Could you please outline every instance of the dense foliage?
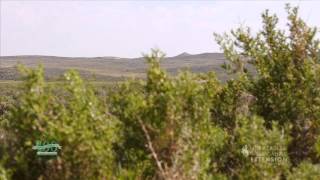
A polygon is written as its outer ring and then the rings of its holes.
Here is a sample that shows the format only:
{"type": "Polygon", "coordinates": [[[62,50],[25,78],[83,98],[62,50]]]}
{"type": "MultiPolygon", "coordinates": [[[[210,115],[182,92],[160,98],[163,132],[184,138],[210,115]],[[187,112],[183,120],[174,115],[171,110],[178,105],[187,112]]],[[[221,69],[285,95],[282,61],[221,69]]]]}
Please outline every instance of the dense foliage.
{"type": "Polygon", "coordinates": [[[18,97],[10,100],[3,96],[0,103],[1,122],[0,133],[1,142],[0,179],[320,179],[320,134],[319,130],[320,116],[320,57],[319,41],[315,39],[316,29],[308,27],[298,16],[298,9],[287,6],[288,18],[288,32],[277,28],[278,18],[267,11],[262,15],[264,28],[253,36],[249,28],[243,27],[231,31],[231,35],[215,35],[217,41],[221,46],[228,61],[224,67],[235,77],[223,83],[218,80],[214,72],[195,74],[187,71],[181,72],[176,76],[171,76],[159,66],[164,54],[157,50],[153,50],[150,55],[144,56],[149,66],[146,80],[128,80],[107,91],[107,96],[99,95],[93,86],[84,82],[75,71],[69,71],[58,85],[44,82],[42,66],[33,70],[20,67],[25,79],[18,97]],[[52,159],[37,157],[32,147],[37,140],[57,141],[62,147],[57,157],[52,159]]]}

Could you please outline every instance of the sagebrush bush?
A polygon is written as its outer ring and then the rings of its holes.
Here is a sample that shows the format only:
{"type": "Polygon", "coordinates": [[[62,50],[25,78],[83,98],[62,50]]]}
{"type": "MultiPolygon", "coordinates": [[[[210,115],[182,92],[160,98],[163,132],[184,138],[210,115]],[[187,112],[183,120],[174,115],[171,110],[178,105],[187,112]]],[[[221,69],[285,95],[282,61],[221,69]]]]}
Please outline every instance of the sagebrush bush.
{"type": "Polygon", "coordinates": [[[7,136],[13,137],[7,140],[7,147],[5,147],[10,157],[6,165],[10,168],[14,169],[13,179],[34,179],[38,178],[53,179],[93,179],[111,176],[114,166],[112,144],[117,141],[117,119],[110,115],[105,107],[95,95],[93,89],[85,84],[76,72],[72,71],[65,74],[65,81],[58,87],[54,87],[59,89],[59,95],[53,94],[53,88],[46,84],[43,78],[43,67],[33,70],[20,68],[25,75],[26,80],[23,85],[23,89],[16,105],[12,106],[5,117],[8,121],[3,127],[9,129],[7,136]],[[63,149],[59,154],[58,158],[49,160],[47,159],[36,157],[35,152],[32,148],[36,141],[54,141],[59,143],[63,149]]]}

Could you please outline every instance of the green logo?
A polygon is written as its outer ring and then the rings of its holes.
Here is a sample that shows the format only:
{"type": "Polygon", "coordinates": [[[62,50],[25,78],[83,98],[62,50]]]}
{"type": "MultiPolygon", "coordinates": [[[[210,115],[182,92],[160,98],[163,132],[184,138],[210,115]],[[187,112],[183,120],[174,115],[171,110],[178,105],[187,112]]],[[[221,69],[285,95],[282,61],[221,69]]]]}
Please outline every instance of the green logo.
{"type": "Polygon", "coordinates": [[[61,149],[61,146],[58,144],[54,142],[48,143],[50,142],[43,141],[45,142],[40,141],[36,141],[36,145],[32,147],[33,150],[37,150],[37,155],[40,156],[57,156],[58,149],[61,149]]]}

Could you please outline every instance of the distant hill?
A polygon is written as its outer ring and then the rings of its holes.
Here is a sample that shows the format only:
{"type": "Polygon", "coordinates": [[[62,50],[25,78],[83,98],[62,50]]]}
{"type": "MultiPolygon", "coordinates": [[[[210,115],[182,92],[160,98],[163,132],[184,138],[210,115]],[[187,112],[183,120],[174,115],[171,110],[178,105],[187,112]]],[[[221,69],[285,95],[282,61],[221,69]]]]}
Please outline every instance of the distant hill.
{"type": "Polygon", "coordinates": [[[186,52],[184,52],[174,57],[185,57],[190,56],[192,55],[186,52]]]}
{"type": "MultiPolygon", "coordinates": [[[[39,64],[43,65],[45,69],[47,79],[58,79],[67,69],[77,69],[83,77],[87,79],[91,79],[111,81],[116,81],[130,77],[136,77],[141,78],[145,77],[146,68],[147,66],[143,58],[130,58],[108,57],[94,57],[90,58],[84,57],[67,57],[47,56],[30,55],[26,56],[0,56],[0,80],[15,80],[19,79],[19,74],[15,68],[18,63],[24,64],[28,67],[35,67],[39,64]]],[[[217,73],[219,78],[224,79],[227,77],[221,66],[225,60],[223,53],[205,53],[192,55],[185,52],[173,57],[167,57],[162,61],[161,66],[171,73],[176,74],[179,70],[188,69],[194,72],[205,72],[213,70],[217,73]]]]}

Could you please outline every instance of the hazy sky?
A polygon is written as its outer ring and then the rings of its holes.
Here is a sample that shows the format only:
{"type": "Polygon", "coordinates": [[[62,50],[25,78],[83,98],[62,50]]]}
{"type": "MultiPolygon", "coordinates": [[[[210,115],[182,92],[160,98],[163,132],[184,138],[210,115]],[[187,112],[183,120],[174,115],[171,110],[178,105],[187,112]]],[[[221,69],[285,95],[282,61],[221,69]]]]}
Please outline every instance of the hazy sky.
{"type": "MultiPolygon", "coordinates": [[[[173,56],[183,52],[187,52],[193,54],[207,52],[216,52],[221,51],[214,41],[213,32],[225,32],[243,23],[256,29],[261,27],[260,13],[267,8],[279,15],[280,19],[286,18],[284,7],[286,2],[268,1],[259,2],[249,1],[199,1],[133,1],[81,1],[62,0],[50,1],[46,0],[40,1],[1,1],[1,42],[1,55],[44,55],[67,56],[104,56],[137,57],[143,52],[149,52],[150,48],[157,47],[166,52],[167,56],[173,56]]],[[[320,27],[320,2],[314,1],[292,1],[291,5],[299,5],[301,10],[301,16],[311,25],[320,27]]],[[[284,25],[284,21],[280,22],[284,25]]]]}

